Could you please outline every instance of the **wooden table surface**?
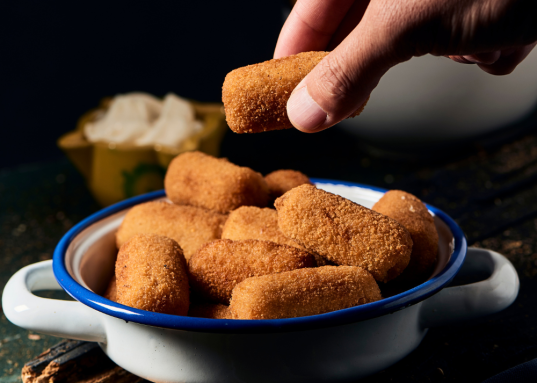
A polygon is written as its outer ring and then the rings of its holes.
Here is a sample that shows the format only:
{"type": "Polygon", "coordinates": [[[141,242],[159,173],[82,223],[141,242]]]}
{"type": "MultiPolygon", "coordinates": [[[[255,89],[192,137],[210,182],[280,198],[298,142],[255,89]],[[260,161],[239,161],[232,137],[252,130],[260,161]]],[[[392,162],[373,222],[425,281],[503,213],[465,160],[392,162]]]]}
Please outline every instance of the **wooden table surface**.
{"type": "MultiPolygon", "coordinates": [[[[405,359],[365,381],[372,382],[478,382],[506,369],[537,357],[537,308],[533,298],[537,291],[537,133],[531,123],[473,142],[417,155],[415,151],[398,154],[381,151],[336,129],[312,135],[303,134],[293,130],[251,135],[226,134],[221,154],[241,166],[248,166],[264,174],[276,169],[287,168],[300,170],[313,177],[359,182],[385,188],[405,190],[450,214],[463,229],[471,246],[486,247],[506,255],[515,265],[521,280],[520,294],[512,306],[500,313],[471,323],[431,329],[420,346],[405,359]]],[[[82,178],[66,159],[21,167],[0,173],[0,282],[2,288],[12,274],[25,265],[51,258],[56,243],[71,226],[100,208],[89,193],[82,178]]],[[[0,318],[0,383],[18,382],[23,364],[57,342],[58,338],[31,333],[9,323],[3,314],[0,318]]]]}

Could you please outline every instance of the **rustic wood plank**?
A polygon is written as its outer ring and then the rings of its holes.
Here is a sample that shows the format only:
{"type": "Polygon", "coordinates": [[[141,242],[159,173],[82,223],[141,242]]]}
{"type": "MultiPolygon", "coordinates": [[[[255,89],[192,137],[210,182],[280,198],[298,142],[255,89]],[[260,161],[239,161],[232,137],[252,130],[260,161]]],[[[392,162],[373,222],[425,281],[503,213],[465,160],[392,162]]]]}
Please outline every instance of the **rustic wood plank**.
{"type": "Polygon", "coordinates": [[[47,350],[34,359],[25,364],[22,370],[21,376],[24,383],[101,383],[137,383],[144,380],[137,376],[132,374],[113,363],[100,348],[97,343],[69,340],[65,340],[47,350]]]}

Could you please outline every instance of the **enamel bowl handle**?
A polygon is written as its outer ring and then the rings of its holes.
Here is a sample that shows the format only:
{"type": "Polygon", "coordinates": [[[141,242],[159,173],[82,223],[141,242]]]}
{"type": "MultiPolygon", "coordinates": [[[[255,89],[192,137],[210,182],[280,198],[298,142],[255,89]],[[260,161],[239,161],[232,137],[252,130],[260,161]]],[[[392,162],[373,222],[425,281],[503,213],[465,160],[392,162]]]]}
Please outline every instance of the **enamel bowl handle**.
{"type": "Polygon", "coordinates": [[[496,252],[487,249],[469,248],[466,259],[459,273],[467,275],[489,273],[489,277],[481,281],[464,285],[445,288],[435,295],[423,302],[420,313],[421,324],[425,328],[442,326],[471,320],[501,311],[513,303],[517,296],[519,289],[519,280],[516,270],[506,257],[496,252]]]}
{"type": "Polygon", "coordinates": [[[31,291],[44,290],[62,290],[55,279],[52,268],[52,259],[24,267],[12,276],[5,287],[2,298],[2,307],[7,318],[14,324],[26,329],[50,335],[73,339],[106,343],[105,330],[97,312],[78,302],[44,298],[34,295],[31,291]]]}

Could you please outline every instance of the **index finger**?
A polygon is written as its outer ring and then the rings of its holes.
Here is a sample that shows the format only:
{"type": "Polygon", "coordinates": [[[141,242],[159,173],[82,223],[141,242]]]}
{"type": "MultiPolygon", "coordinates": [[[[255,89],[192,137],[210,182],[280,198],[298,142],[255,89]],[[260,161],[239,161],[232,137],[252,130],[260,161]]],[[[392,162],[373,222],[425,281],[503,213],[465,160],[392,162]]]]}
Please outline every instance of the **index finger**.
{"type": "Polygon", "coordinates": [[[325,50],[338,27],[355,1],[356,0],[298,0],[286,21],[279,36],[274,55],[274,58],[279,58],[307,51],[314,51],[325,50]]]}

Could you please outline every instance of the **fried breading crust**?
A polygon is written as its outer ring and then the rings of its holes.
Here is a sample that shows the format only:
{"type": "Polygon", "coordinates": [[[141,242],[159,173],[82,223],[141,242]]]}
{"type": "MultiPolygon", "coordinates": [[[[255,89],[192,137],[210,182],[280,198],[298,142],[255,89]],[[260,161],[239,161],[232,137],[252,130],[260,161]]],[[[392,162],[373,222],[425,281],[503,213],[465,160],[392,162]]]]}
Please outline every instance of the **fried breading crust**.
{"type": "MultiPolygon", "coordinates": [[[[293,240],[285,236],[278,228],[278,219],[276,210],[267,208],[260,208],[248,206],[243,206],[231,212],[226,222],[222,231],[222,239],[240,240],[253,239],[270,241],[295,247],[304,250],[304,247],[293,240]]],[[[333,264],[318,254],[310,252],[314,257],[318,266],[333,264]]]]}
{"type": "Polygon", "coordinates": [[[279,197],[288,191],[294,188],[303,184],[312,184],[308,177],[304,174],[298,171],[285,169],[277,170],[265,176],[266,181],[272,198],[275,199],[279,197]]]}
{"type": "MultiPolygon", "coordinates": [[[[253,133],[292,128],[293,126],[288,118],[286,108],[288,99],[296,86],[329,52],[305,52],[283,58],[270,60],[260,63],[238,68],[227,74],[223,85],[222,94],[227,123],[232,130],[237,133],[253,133]]],[[[359,115],[364,107],[364,103],[351,117],[359,115]]]]}
{"type": "Polygon", "coordinates": [[[152,234],[150,235],[137,235],[133,237],[122,246],[119,251],[115,269],[117,284],[117,302],[138,309],[177,315],[187,315],[189,306],[189,285],[185,258],[181,249],[177,242],[169,238],[152,234]]]}
{"type": "Polygon", "coordinates": [[[192,291],[204,299],[209,301],[228,304],[234,287],[246,278],[292,270],[300,268],[316,266],[313,256],[305,251],[289,246],[267,241],[252,240],[236,241],[225,239],[220,239],[205,245],[192,256],[189,263],[189,276],[192,291]]]}
{"type": "Polygon", "coordinates": [[[181,205],[190,205],[212,210],[222,213],[227,213],[241,206],[256,206],[263,207],[267,206],[269,199],[268,187],[262,175],[249,168],[235,165],[224,159],[219,159],[200,152],[188,152],[178,155],[169,165],[165,178],[165,188],[168,198],[176,204],[181,205]]]}
{"type": "Polygon", "coordinates": [[[360,266],[371,273],[377,281],[385,282],[398,276],[408,264],[412,247],[412,240],[407,230],[400,224],[392,219],[366,208],[340,196],[319,189],[311,185],[303,185],[289,191],[275,201],[275,205],[278,212],[278,222],[280,230],[287,236],[300,243],[308,250],[318,253],[339,265],[360,266]]]}
{"type": "Polygon", "coordinates": [[[117,286],[115,274],[114,274],[111,279],[103,296],[104,297],[112,301],[117,301],[117,286]]]}
{"type": "Polygon", "coordinates": [[[398,190],[390,190],[371,208],[371,209],[394,219],[404,226],[410,233],[413,243],[413,247],[409,264],[403,274],[410,278],[419,276],[429,271],[433,266],[436,260],[438,251],[438,235],[433,218],[426,207],[420,199],[409,193],[398,190]]]}
{"type": "Polygon", "coordinates": [[[382,299],[379,287],[371,274],[359,267],[351,266],[322,266],[324,267],[302,269],[257,277],[249,278],[238,284],[233,291],[230,308],[234,319],[276,319],[306,316],[320,314],[376,301],[382,299]]]}
{"type": "Polygon", "coordinates": [[[270,241],[295,247],[300,249],[304,249],[301,245],[284,235],[278,228],[278,215],[276,210],[268,208],[261,208],[250,206],[243,206],[231,212],[222,230],[221,239],[229,239],[234,241],[252,239],[270,241]]]}
{"type": "Polygon", "coordinates": [[[116,234],[116,243],[118,248],[133,236],[137,234],[156,234],[168,237],[176,241],[182,249],[187,260],[204,244],[221,237],[222,228],[228,216],[216,212],[192,206],[171,204],[163,201],[154,201],[135,206],[129,210],[116,234]]]}
{"type": "Polygon", "coordinates": [[[191,304],[188,314],[188,316],[194,317],[214,319],[232,319],[231,313],[228,306],[222,304],[200,303],[195,304],[191,304]]]}

